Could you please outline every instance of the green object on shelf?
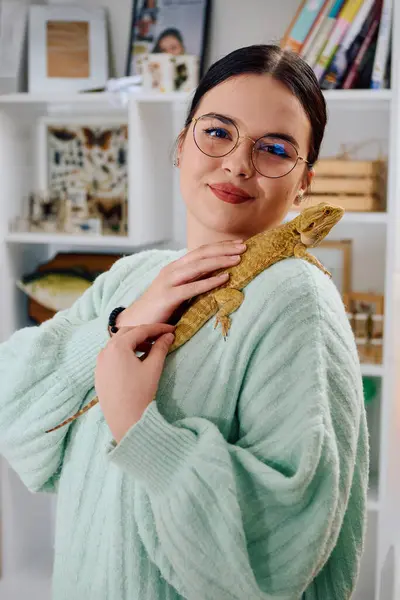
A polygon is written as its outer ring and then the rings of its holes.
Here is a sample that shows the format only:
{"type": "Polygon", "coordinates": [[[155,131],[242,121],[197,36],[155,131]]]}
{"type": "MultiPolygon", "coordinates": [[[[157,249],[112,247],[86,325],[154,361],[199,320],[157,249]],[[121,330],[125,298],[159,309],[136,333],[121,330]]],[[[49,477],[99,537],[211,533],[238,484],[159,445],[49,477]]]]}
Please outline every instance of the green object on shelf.
{"type": "Polygon", "coordinates": [[[364,400],[366,404],[369,404],[376,397],[378,388],[377,383],[375,378],[371,377],[363,377],[363,384],[364,400]]]}

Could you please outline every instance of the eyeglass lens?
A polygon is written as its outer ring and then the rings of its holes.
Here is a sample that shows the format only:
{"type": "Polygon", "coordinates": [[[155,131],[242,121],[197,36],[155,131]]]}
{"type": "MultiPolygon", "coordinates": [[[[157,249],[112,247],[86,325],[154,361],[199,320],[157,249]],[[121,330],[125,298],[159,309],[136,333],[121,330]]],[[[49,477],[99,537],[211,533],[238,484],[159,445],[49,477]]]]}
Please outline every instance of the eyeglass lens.
{"type": "MultiPolygon", "coordinates": [[[[281,177],[287,174],[293,169],[297,162],[298,156],[296,149],[290,142],[277,138],[267,136],[261,138],[254,144],[252,154],[253,163],[256,170],[261,174],[268,177],[281,177]]],[[[239,133],[236,127],[233,123],[223,121],[217,117],[206,115],[199,118],[196,122],[194,128],[194,140],[199,149],[205,154],[211,157],[222,157],[230,153],[236,145],[239,137],[239,133]]]]}

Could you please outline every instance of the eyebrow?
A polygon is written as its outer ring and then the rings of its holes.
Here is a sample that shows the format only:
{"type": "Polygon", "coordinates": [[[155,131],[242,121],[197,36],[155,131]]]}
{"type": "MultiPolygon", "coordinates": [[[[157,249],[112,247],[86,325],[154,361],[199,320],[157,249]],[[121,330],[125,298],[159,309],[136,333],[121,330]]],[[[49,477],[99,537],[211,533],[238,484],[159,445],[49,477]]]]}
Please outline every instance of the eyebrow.
{"type": "MultiPolygon", "coordinates": [[[[296,139],[291,135],[286,133],[280,132],[268,132],[259,137],[267,137],[265,136],[277,138],[287,141],[292,144],[299,150],[299,145],[296,139]]],[[[237,125],[234,119],[230,117],[217,113],[212,112],[207,114],[203,116],[213,116],[217,118],[222,122],[228,124],[234,124],[237,128],[237,125]]]]}

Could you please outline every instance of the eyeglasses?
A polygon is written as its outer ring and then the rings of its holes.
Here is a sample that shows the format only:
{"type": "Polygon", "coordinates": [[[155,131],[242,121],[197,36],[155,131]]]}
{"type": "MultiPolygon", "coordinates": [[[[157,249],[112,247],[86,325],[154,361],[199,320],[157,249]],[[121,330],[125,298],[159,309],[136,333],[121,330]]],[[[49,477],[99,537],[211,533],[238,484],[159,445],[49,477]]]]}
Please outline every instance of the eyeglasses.
{"type": "Polygon", "coordinates": [[[195,143],[201,152],[210,157],[219,158],[226,156],[236,149],[240,139],[250,139],[253,143],[251,157],[254,168],[261,175],[270,178],[278,178],[286,176],[294,169],[300,160],[310,166],[313,164],[297,154],[297,150],[292,143],[281,138],[272,136],[263,136],[255,140],[247,136],[240,136],[239,131],[235,123],[226,117],[210,113],[194,119],[193,134],[195,143]]]}

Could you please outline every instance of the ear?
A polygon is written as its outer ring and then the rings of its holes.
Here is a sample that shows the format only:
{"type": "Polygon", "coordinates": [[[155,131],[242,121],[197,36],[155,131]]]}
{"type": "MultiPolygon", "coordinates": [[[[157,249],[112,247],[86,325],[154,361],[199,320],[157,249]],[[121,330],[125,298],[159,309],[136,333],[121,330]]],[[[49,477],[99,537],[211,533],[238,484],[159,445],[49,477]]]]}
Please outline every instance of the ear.
{"type": "Polygon", "coordinates": [[[177,145],[176,150],[176,166],[180,167],[181,158],[182,160],[183,148],[186,135],[186,129],[183,129],[180,133],[178,137],[177,145]]]}
{"type": "Polygon", "coordinates": [[[303,179],[301,187],[298,191],[298,193],[295,198],[294,203],[296,206],[300,205],[303,199],[303,198],[307,193],[308,192],[315,174],[314,168],[310,168],[312,169],[307,169],[306,173],[303,179]]]}

